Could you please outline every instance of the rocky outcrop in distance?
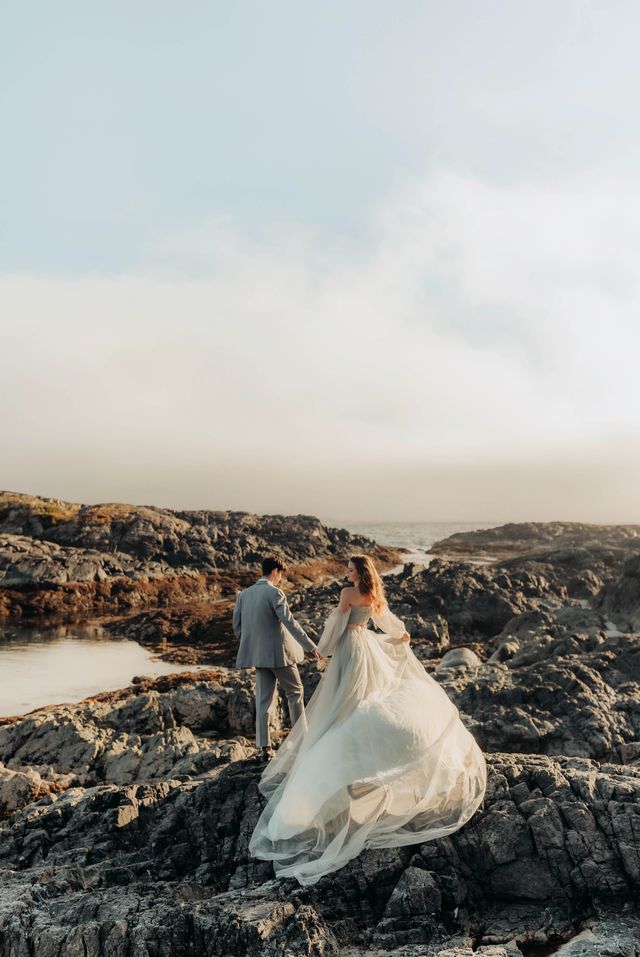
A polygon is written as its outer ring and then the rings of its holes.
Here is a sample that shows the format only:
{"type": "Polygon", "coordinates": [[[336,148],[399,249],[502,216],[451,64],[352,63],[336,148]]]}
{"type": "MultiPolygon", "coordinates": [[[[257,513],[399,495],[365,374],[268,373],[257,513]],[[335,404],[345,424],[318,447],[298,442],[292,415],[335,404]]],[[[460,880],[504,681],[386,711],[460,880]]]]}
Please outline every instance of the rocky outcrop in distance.
{"type": "Polygon", "coordinates": [[[459,532],[440,540],[432,545],[428,552],[440,556],[500,559],[527,556],[533,559],[544,556],[547,561],[562,564],[565,559],[576,566],[583,563],[586,568],[600,563],[605,567],[617,566],[628,554],[640,551],[640,525],[630,524],[607,525],[573,522],[524,522],[506,524],[479,530],[459,532]]]}
{"type": "Polygon", "coordinates": [[[342,529],[329,528],[312,516],[257,515],[226,511],[185,511],[121,504],[84,505],[2,491],[0,495],[0,616],[38,617],[45,615],[85,616],[91,614],[204,601],[231,595],[259,573],[259,562],[266,552],[276,551],[290,564],[292,581],[301,586],[336,574],[351,551],[368,550],[385,569],[399,563],[399,551],[379,546],[363,536],[355,536],[342,529]]]}

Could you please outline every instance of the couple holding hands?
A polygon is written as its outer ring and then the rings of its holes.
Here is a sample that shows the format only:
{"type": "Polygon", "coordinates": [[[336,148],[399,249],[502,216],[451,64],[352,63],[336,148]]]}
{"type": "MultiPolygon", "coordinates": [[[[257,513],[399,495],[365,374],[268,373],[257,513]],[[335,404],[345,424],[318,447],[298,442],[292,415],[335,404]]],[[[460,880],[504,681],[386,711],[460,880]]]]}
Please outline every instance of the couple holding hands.
{"type": "Polygon", "coordinates": [[[341,590],[339,602],[328,617],[317,646],[293,617],[280,584],[287,567],[279,558],[270,556],[262,562],[262,578],[237,596],[232,627],[240,642],[235,666],[256,668],[256,744],[270,758],[257,784],[266,801],[249,843],[252,856],[272,861],[276,875],[296,877],[300,884],[312,884],[341,867],[366,848],[415,844],[449,834],[461,827],[481,804],[487,782],[484,757],[450,699],[412,652],[404,623],[388,609],[381,577],[367,555],[353,555],[346,564],[349,585],[341,590]],[[269,715],[279,682],[287,698],[292,729],[275,754],[270,746],[269,715]],[[319,660],[330,659],[305,708],[303,687],[297,667],[306,652],[319,660]],[[371,619],[377,630],[366,627],[371,619]]]}

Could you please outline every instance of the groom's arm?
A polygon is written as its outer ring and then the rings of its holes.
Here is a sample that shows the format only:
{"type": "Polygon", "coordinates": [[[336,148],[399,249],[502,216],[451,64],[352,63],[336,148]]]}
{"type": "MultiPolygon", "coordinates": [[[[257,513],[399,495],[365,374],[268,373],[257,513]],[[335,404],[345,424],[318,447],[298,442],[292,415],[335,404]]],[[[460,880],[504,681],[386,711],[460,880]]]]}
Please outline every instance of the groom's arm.
{"type": "Polygon", "coordinates": [[[302,646],[307,652],[312,652],[316,649],[316,645],[307,635],[302,627],[291,614],[284,592],[279,589],[274,589],[274,611],[277,617],[293,636],[302,646]]]}
{"type": "Polygon", "coordinates": [[[233,614],[232,625],[234,633],[238,639],[241,637],[241,605],[242,593],[240,593],[237,598],[233,614]]]}

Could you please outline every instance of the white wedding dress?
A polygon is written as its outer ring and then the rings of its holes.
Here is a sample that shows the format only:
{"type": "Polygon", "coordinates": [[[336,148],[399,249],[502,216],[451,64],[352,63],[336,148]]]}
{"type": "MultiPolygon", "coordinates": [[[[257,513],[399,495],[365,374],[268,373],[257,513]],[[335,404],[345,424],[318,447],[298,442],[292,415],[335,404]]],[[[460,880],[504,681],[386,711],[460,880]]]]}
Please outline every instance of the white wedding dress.
{"type": "Polygon", "coordinates": [[[277,877],[295,877],[300,884],[314,884],[324,875],[339,869],[364,849],[415,844],[450,834],[468,821],[482,801],[486,784],[486,766],[481,750],[461,721],[456,707],[402,639],[404,624],[386,607],[378,614],[369,606],[352,606],[348,612],[332,611],[317,647],[322,655],[331,657],[306,708],[306,718],[299,719],[262,774],[258,787],[267,800],[250,839],[249,852],[255,857],[272,861],[277,877]],[[366,628],[370,616],[382,631],[382,635],[366,628]]]}

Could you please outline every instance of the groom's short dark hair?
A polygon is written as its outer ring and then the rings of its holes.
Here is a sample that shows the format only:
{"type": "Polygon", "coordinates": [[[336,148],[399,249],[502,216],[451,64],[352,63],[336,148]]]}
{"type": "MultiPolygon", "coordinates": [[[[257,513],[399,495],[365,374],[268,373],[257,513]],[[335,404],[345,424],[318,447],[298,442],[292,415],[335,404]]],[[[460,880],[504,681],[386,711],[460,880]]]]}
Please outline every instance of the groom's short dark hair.
{"type": "Polygon", "coordinates": [[[267,576],[273,571],[277,569],[284,573],[288,569],[284,561],[276,556],[271,555],[264,558],[261,565],[263,575],[267,576]]]}

